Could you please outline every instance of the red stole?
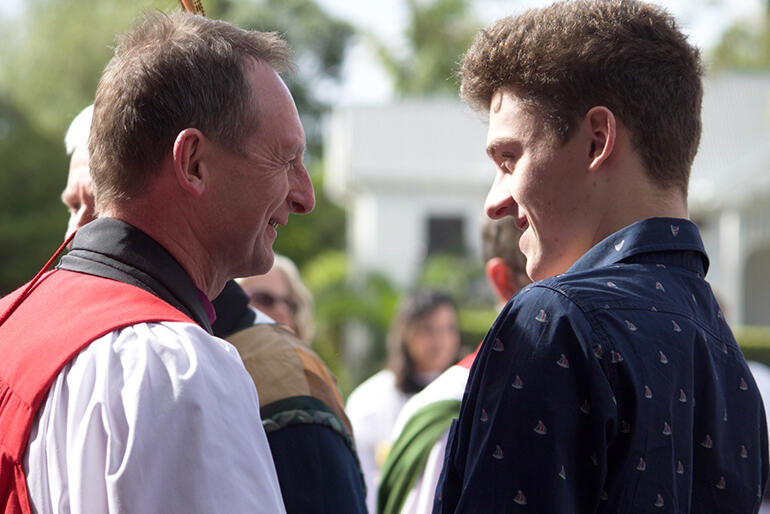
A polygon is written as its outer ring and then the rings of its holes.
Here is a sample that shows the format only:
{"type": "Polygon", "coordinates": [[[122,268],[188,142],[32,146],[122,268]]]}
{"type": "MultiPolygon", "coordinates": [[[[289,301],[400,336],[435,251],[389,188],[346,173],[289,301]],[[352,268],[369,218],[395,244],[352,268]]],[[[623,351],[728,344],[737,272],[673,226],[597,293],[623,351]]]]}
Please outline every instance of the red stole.
{"type": "MultiPolygon", "coordinates": [[[[138,323],[168,321],[194,322],[178,310],[156,296],[137,287],[110,279],[64,270],[54,270],[43,275],[0,328],[0,505],[4,514],[30,514],[31,510],[23,467],[23,461],[32,425],[37,413],[53,382],[63,367],[94,340],[117,329],[138,323]]],[[[6,312],[25,291],[25,285],[0,300],[0,315],[6,312]]]]}

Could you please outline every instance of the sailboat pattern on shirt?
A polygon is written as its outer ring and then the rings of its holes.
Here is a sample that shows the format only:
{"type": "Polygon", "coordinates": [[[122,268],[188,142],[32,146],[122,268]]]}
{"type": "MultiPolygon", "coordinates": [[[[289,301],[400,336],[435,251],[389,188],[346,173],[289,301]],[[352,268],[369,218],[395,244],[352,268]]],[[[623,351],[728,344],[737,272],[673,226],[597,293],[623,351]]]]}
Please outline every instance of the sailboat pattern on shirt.
{"type": "Polygon", "coordinates": [[[711,499],[724,497],[723,509],[752,511],[757,499],[740,497],[736,482],[758,491],[762,478],[756,471],[767,466],[759,434],[745,428],[759,425],[761,400],[734,341],[709,288],[697,250],[680,256],[653,251],[668,237],[689,250],[695,246],[696,230],[688,221],[647,220],[650,226],[630,227],[603,248],[601,243],[579,261],[571,272],[530,286],[511,300],[490,330],[469,380],[468,392],[453,438],[448,442],[447,463],[462,463],[452,474],[468,482],[439,484],[438,512],[452,512],[457,503],[446,502],[459,494],[465,506],[472,505],[480,512],[563,512],[586,510],[598,500],[601,512],[626,511],[695,512],[720,511],[711,499]],[[636,484],[633,498],[625,497],[626,484],[612,478],[633,476],[636,484]],[[493,491],[500,499],[473,494],[475,484],[478,490],[489,490],[488,484],[509,484],[493,491]],[[591,426],[615,428],[608,437],[592,432],[591,426]],[[705,359],[717,368],[705,370],[692,364],[705,359]],[[475,420],[465,417],[466,410],[476,405],[475,420]],[[619,506],[620,497],[634,504],[619,506]],[[623,461],[618,455],[634,456],[623,461]],[[699,396],[699,390],[714,393],[699,396]]]}

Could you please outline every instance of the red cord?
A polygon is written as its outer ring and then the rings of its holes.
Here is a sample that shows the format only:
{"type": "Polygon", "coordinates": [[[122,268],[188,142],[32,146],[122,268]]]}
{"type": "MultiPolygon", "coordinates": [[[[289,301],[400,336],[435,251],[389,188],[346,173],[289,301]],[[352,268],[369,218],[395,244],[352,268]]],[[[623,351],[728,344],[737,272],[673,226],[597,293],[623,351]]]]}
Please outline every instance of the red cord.
{"type": "Polygon", "coordinates": [[[42,276],[50,267],[64,250],[69,245],[77,231],[68,236],[65,240],[54,254],[50,258],[43,267],[28,284],[26,288],[0,317],[0,325],[1,327],[4,323],[18,307],[27,297],[30,293],[32,289],[38,282],[42,276]]]}

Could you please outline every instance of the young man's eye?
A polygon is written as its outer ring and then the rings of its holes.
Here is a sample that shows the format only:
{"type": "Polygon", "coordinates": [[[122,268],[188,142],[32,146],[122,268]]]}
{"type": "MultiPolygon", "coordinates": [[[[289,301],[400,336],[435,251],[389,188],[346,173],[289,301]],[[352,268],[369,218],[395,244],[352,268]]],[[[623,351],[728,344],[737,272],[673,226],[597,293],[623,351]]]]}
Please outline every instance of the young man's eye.
{"type": "Polygon", "coordinates": [[[516,159],[513,155],[509,155],[503,154],[500,159],[499,166],[504,170],[508,172],[513,172],[516,163],[516,159]]]}

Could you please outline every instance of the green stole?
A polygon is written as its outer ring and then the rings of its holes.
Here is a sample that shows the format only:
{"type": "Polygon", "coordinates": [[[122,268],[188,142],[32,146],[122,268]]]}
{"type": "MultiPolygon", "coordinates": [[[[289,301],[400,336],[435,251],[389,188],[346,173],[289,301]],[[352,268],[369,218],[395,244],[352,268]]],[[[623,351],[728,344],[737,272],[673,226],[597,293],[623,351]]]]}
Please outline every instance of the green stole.
{"type": "Polygon", "coordinates": [[[378,514],[399,514],[418,477],[423,471],[431,450],[446,430],[450,427],[452,420],[458,416],[461,404],[459,400],[451,399],[434,402],[415,412],[407,422],[391,449],[383,466],[381,480],[378,493],[377,510],[378,514]]]}

